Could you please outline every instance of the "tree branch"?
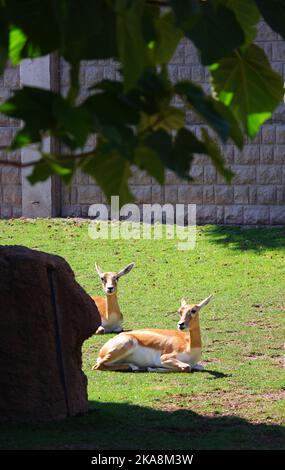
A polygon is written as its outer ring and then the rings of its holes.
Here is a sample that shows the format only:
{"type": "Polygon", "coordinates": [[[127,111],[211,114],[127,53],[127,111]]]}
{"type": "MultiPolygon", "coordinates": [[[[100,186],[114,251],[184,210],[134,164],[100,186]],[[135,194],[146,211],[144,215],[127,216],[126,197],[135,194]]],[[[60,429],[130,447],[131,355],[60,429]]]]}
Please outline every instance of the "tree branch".
{"type": "Polygon", "coordinates": [[[158,6],[169,7],[169,3],[167,1],[163,0],[146,0],[146,3],[150,5],[158,6]]]}
{"type": "Polygon", "coordinates": [[[23,168],[35,165],[41,161],[41,160],[36,161],[27,163],[18,162],[16,161],[4,160],[0,159],[0,166],[9,166],[19,168],[23,168]]]}
{"type": "MultiPolygon", "coordinates": [[[[82,159],[87,158],[95,154],[95,150],[93,150],[91,151],[76,155],[58,154],[53,154],[51,155],[57,159],[56,163],[75,160],[76,159],[82,159]]],[[[9,166],[19,168],[24,168],[34,166],[41,163],[45,160],[43,157],[42,159],[25,163],[7,160],[1,160],[0,158],[0,167],[1,165],[5,166],[9,166]]]]}

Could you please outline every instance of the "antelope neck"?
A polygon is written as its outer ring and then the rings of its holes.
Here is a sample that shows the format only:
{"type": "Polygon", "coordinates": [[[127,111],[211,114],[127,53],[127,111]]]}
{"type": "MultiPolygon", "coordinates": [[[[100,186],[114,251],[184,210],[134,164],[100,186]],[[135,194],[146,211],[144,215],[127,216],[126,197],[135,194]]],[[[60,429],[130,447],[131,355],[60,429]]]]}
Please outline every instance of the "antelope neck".
{"type": "Polygon", "coordinates": [[[113,313],[119,313],[120,315],[120,309],[118,303],[117,297],[117,293],[115,291],[114,293],[106,295],[106,316],[107,320],[110,314],[111,315],[113,313]]]}
{"type": "Polygon", "coordinates": [[[194,348],[201,348],[202,344],[201,339],[201,335],[199,319],[199,315],[198,313],[193,321],[193,325],[192,325],[189,330],[190,336],[190,345],[191,349],[194,348]]]}

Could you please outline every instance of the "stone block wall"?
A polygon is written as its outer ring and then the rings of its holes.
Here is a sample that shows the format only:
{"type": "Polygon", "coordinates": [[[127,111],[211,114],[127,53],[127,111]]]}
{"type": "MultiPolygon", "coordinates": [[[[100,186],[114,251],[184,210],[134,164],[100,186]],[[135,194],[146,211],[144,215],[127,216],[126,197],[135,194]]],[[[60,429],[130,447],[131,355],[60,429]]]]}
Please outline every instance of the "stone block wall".
{"type": "MultiPolygon", "coordinates": [[[[193,182],[182,181],[170,172],[167,173],[165,185],[161,188],[155,180],[142,172],[136,171],[130,181],[130,187],[138,203],[197,203],[197,223],[238,224],[254,225],[285,224],[285,108],[282,103],[271,119],[263,126],[261,131],[254,141],[247,139],[242,153],[232,144],[222,145],[222,152],[228,165],[234,172],[235,176],[231,185],[227,184],[214,168],[207,156],[196,157],[191,170],[193,182]]],[[[89,205],[105,201],[104,197],[93,179],[78,172],[71,188],[62,188],[62,215],[67,216],[87,216],[89,205]]],[[[209,92],[209,79],[207,70],[201,66],[197,52],[190,42],[182,40],[169,66],[170,78],[175,81],[189,78],[203,86],[204,90],[209,92]]],[[[274,69],[285,77],[285,43],[263,23],[260,23],[256,43],[264,49],[274,69]]],[[[105,78],[116,79],[116,65],[110,61],[86,62],[81,69],[81,99],[88,95],[88,87],[96,80],[105,78]]],[[[198,117],[188,111],[186,125],[198,135],[202,124],[198,117]]],[[[65,93],[68,77],[66,63],[61,66],[61,89],[65,93]]],[[[91,138],[87,148],[91,148],[93,142],[91,138]]]]}
{"type": "MultiPolygon", "coordinates": [[[[21,216],[22,206],[21,179],[21,171],[19,168],[7,166],[0,166],[0,218],[15,217],[21,216]]],[[[19,151],[7,153],[1,150],[1,147],[4,147],[10,144],[20,124],[18,121],[0,114],[0,158],[4,160],[20,161],[21,156],[19,151]]],[[[0,76],[0,102],[4,101],[10,97],[14,90],[20,87],[20,74],[19,67],[12,67],[8,66],[2,76],[0,76]]]]}
{"type": "MultiPolygon", "coordinates": [[[[170,172],[167,172],[165,185],[162,187],[152,178],[140,171],[134,171],[129,185],[138,203],[197,203],[197,218],[199,223],[270,225],[285,224],[285,107],[282,103],[274,114],[271,120],[265,123],[257,137],[252,141],[247,139],[242,153],[231,143],[222,146],[222,151],[228,166],[236,173],[232,183],[229,186],[217,172],[207,156],[196,157],[191,170],[193,182],[182,181],[170,172]]],[[[94,179],[78,171],[70,187],[60,186],[60,216],[87,216],[90,204],[105,202],[104,197],[94,179]]],[[[209,92],[209,78],[207,70],[200,65],[198,54],[189,41],[183,40],[179,46],[169,65],[169,71],[172,80],[190,79],[202,85],[205,90],[209,92]]],[[[21,215],[22,200],[21,181],[21,174],[18,168],[1,166],[0,171],[0,217],[16,217],[21,215]]],[[[275,70],[285,77],[285,43],[263,23],[260,23],[256,43],[264,49],[275,70]]],[[[119,78],[114,61],[90,61],[82,63],[80,77],[81,87],[80,100],[88,96],[88,88],[97,80],[119,78]]],[[[0,100],[6,99],[20,84],[19,68],[8,67],[4,75],[0,80],[0,100]]],[[[0,146],[10,142],[19,125],[17,121],[0,116],[0,146]]],[[[59,87],[64,95],[68,86],[68,65],[61,60],[59,74],[59,87]]],[[[199,136],[203,122],[189,110],[187,114],[187,126],[199,136]]],[[[19,160],[21,156],[16,152],[8,156],[2,151],[1,158],[19,160]]],[[[85,150],[93,148],[96,140],[91,135],[85,150]]],[[[182,105],[177,101],[176,106],[182,105]]]]}
{"type": "MultiPolygon", "coordinates": [[[[61,185],[61,213],[63,217],[87,216],[89,206],[94,203],[100,203],[104,201],[104,196],[94,179],[78,170],[75,175],[71,186],[61,185]]],[[[99,61],[90,61],[82,62],[80,73],[80,95],[79,100],[82,101],[88,97],[88,88],[96,81],[100,81],[103,79],[108,79],[115,80],[117,76],[115,62],[101,60],[99,61]]],[[[63,95],[67,94],[69,82],[69,65],[61,59],[60,64],[60,89],[63,95]]],[[[84,150],[88,151],[95,147],[95,136],[90,136],[84,150]]]]}

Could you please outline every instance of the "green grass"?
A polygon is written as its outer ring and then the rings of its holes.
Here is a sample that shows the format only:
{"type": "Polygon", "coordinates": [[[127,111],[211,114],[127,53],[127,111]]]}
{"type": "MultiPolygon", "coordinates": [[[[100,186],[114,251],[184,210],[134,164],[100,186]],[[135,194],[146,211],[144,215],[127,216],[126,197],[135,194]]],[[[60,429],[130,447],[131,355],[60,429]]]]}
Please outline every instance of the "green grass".
{"type": "Polygon", "coordinates": [[[117,270],[133,260],[137,264],[132,272],[120,281],[119,300],[125,319],[125,328],[152,327],[175,328],[180,297],[185,297],[190,302],[197,302],[214,292],[215,298],[201,313],[204,372],[189,374],[163,374],[103,372],[91,370],[100,347],[111,336],[90,338],[83,347],[84,370],[88,377],[90,410],[88,414],[56,423],[35,425],[0,425],[0,448],[119,449],[209,449],[258,448],[275,449],[284,447],[285,383],[284,379],[283,356],[285,296],[285,228],[249,229],[208,226],[198,228],[196,249],[189,251],[178,251],[175,240],[113,240],[92,240],[88,237],[87,222],[69,219],[59,220],[15,221],[0,221],[0,244],[18,244],[61,255],[69,262],[82,286],[91,294],[101,294],[100,281],[94,270],[95,259],[105,270],[117,270]]]}

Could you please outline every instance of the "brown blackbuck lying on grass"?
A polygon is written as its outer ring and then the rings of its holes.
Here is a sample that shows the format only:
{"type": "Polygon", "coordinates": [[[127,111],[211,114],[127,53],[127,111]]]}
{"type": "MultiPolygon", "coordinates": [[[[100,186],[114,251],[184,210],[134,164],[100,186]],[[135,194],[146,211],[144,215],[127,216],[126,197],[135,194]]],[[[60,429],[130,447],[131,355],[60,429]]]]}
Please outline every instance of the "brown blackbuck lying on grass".
{"type": "Polygon", "coordinates": [[[202,308],[210,302],[212,295],[197,304],[188,304],[183,298],[179,309],[180,319],[177,326],[178,330],[144,329],[122,333],[108,341],[101,349],[96,363],[92,369],[96,369],[109,371],[116,370],[127,370],[134,371],[145,370],[151,372],[168,372],[172,371],[181,372],[190,372],[191,369],[202,370],[202,366],[198,364],[201,357],[201,336],[199,320],[199,313],[202,308]],[[183,330],[188,331],[185,335],[183,330]]]}
{"type": "Polygon", "coordinates": [[[129,273],[134,266],[134,263],[131,263],[119,272],[103,272],[96,263],[95,268],[102,282],[103,289],[107,297],[102,297],[92,296],[92,298],[95,302],[101,317],[101,326],[97,329],[96,334],[112,333],[110,332],[118,333],[123,331],[122,324],[123,320],[123,316],[120,310],[117,298],[117,290],[119,278],[128,273],[129,273]]]}

